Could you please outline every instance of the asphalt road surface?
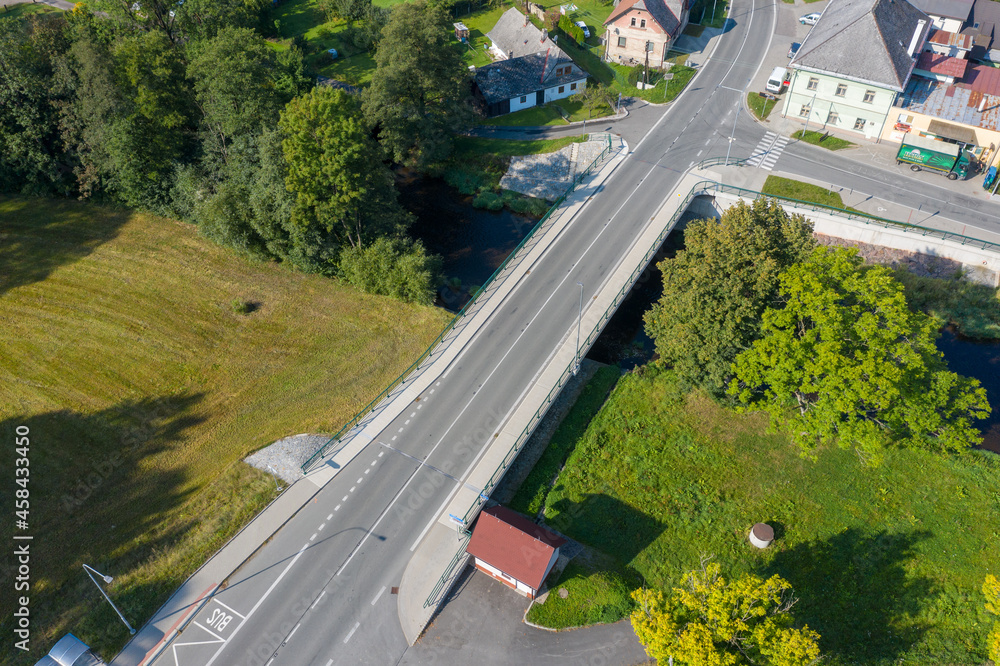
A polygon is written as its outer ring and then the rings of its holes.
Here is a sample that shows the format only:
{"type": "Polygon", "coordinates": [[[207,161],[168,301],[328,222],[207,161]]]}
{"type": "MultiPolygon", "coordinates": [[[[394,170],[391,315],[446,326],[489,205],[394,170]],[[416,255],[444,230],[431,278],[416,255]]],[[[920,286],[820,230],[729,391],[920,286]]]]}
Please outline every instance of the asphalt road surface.
{"type": "MultiPolygon", "coordinates": [[[[155,662],[180,666],[293,664],[297,666],[345,664],[396,664],[407,650],[391,589],[398,585],[408,559],[455,486],[454,480],[397,452],[404,453],[461,478],[476,456],[520,399],[561,340],[575,330],[579,293],[577,282],[583,282],[585,298],[592,297],[690,164],[725,152],[743,89],[755,72],[773,32],[774,0],[735,0],[730,29],[691,85],[637,145],[598,195],[578,215],[433,386],[345,468],[220,590],[155,662]]],[[[732,149],[748,156],[764,132],[750,122],[732,149]]]]}

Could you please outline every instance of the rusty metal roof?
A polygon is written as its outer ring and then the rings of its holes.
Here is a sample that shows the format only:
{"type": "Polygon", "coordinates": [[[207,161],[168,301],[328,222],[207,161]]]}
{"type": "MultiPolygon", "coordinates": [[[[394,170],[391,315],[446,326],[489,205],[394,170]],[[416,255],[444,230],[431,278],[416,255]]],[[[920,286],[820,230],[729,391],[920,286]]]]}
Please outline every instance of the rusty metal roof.
{"type": "Polygon", "coordinates": [[[962,50],[971,50],[973,43],[973,39],[971,35],[949,32],[939,29],[932,29],[929,41],[935,44],[946,46],[954,46],[962,50]]]}
{"type": "Polygon", "coordinates": [[[940,120],[1000,132],[1000,95],[971,89],[967,83],[949,84],[918,77],[913,77],[897,103],[901,109],[931,116],[940,120]],[[981,104],[984,110],[978,111],[981,104]]]}
{"type": "Polygon", "coordinates": [[[920,56],[916,65],[916,69],[953,78],[962,78],[965,74],[969,62],[962,58],[952,57],[946,56],[928,51],[924,51],[920,56]]]}

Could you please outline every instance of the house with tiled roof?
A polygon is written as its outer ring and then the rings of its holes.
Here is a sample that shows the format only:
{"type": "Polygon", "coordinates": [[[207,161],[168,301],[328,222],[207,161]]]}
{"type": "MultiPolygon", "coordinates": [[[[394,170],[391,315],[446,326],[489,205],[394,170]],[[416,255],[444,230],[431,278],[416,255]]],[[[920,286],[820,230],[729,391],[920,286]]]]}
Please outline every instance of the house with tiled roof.
{"type": "Polygon", "coordinates": [[[540,105],[582,92],[586,88],[587,73],[553,42],[544,30],[539,30],[516,9],[511,9],[504,13],[488,35],[493,45],[491,51],[497,61],[476,69],[473,84],[474,100],[482,113],[488,118],[540,105]]]}
{"type": "Polygon", "coordinates": [[[910,80],[931,29],[931,18],[905,0],[832,0],[805,38],[790,64],[790,83],[782,111],[782,116],[800,119],[817,129],[828,128],[856,132],[870,139],[877,139],[899,93],[903,92],[910,80]]]}
{"type": "Polygon", "coordinates": [[[535,597],[559,556],[559,550],[566,540],[519,514],[500,505],[482,510],[465,550],[474,558],[475,567],[529,598],[535,597]]]}
{"type": "Polygon", "coordinates": [[[615,4],[604,24],[606,30],[605,39],[606,48],[605,57],[607,61],[625,65],[646,64],[654,68],[662,67],[671,46],[684,29],[688,22],[690,6],[688,0],[615,0],[615,4]]]}

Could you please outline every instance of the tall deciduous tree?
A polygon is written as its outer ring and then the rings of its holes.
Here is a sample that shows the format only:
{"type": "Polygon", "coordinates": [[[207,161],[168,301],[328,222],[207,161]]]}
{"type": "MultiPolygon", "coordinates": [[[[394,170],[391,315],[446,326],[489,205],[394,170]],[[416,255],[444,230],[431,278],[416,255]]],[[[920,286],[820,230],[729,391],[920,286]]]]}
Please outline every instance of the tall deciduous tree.
{"type": "Polygon", "coordinates": [[[284,136],[283,149],[288,166],[285,185],[297,197],[291,223],[301,232],[316,230],[329,235],[342,245],[358,246],[379,236],[398,232],[406,226],[410,218],[398,203],[391,173],[381,160],[381,150],[372,138],[368,127],[363,121],[356,100],[345,92],[325,87],[320,87],[291,101],[282,113],[279,125],[284,136]]]}
{"type": "Polygon", "coordinates": [[[377,126],[381,142],[398,163],[423,164],[445,158],[451,149],[451,133],[471,122],[472,110],[468,102],[470,91],[468,73],[459,53],[449,44],[450,17],[443,6],[418,0],[395,6],[384,30],[375,57],[377,66],[370,86],[364,92],[364,111],[367,119],[377,126]]]}
{"type": "Polygon", "coordinates": [[[759,199],[750,204],[741,202],[725,211],[721,218],[691,221],[684,232],[685,249],[660,263],[664,287],[663,295],[645,316],[646,330],[654,340],[660,358],[672,365],[680,378],[689,385],[701,386],[714,393],[723,393],[731,373],[731,365],[736,356],[760,336],[761,316],[766,307],[773,304],[777,293],[779,274],[794,263],[805,259],[814,246],[811,225],[800,215],[788,215],[776,201],[759,199]]]}
{"type": "Polygon", "coordinates": [[[722,577],[719,565],[705,560],[700,569],[685,574],[680,587],[673,589],[671,594],[649,589],[635,590],[632,595],[638,606],[631,616],[633,628],[649,655],[662,665],[672,657],[675,664],[687,666],[734,666],[740,664],[764,664],[770,666],[807,666],[820,662],[819,634],[806,626],[800,629],[792,627],[793,621],[790,611],[795,602],[789,583],[776,575],[766,580],[753,575],[745,575],[729,583],[722,577]]]}
{"type": "Polygon", "coordinates": [[[980,382],[950,372],[935,344],[939,324],[929,316],[908,309],[902,286],[885,267],[864,267],[855,250],[816,248],[807,262],[791,266],[781,275],[779,292],[784,306],[770,308],[763,313],[763,337],[736,358],[730,392],[738,397],[744,409],[762,409],[770,414],[773,426],[783,426],[807,455],[821,443],[835,441],[843,448],[853,447],[869,464],[877,464],[886,448],[894,446],[944,451],[966,449],[982,440],[972,421],[987,417],[990,409],[980,382]]]}
{"type": "Polygon", "coordinates": [[[189,49],[190,61],[187,72],[194,83],[195,97],[205,131],[205,152],[209,158],[228,164],[231,151],[251,147],[253,137],[276,124],[280,109],[301,90],[304,82],[295,78],[301,75],[290,72],[291,63],[282,63],[274,52],[259,35],[250,29],[227,27],[220,30],[214,38],[193,44],[189,49]]]}
{"type": "Polygon", "coordinates": [[[72,170],[76,161],[68,154],[60,130],[60,109],[71,99],[53,83],[58,63],[70,46],[64,34],[65,23],[61,20],[49,20],[36,17],[26,21],[0,19],[0,190],[32,194],[67,193],[72,186],[72,170]]]}

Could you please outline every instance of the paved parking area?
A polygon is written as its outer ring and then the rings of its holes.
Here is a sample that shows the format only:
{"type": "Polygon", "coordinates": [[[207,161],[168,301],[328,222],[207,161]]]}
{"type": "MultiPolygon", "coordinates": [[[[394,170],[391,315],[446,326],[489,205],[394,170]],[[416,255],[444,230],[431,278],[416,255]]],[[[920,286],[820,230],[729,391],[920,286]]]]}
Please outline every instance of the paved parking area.
{"type": "Polygon", "coordinates": [[[459,580],[447,602],[417,644],[408,649],[399,663],[403,666],[439,664],[474,664],[478,666],[543,663],[549,666],[619,665],[624,666],[647,663],[649,659],[627,620],[610,625],[601,625],[569,631],[553,632],[533,628],[523,623],[521,619],[530,602],[491,577],[469,567],[459,580]]]}

